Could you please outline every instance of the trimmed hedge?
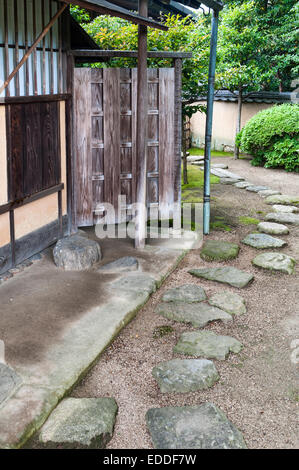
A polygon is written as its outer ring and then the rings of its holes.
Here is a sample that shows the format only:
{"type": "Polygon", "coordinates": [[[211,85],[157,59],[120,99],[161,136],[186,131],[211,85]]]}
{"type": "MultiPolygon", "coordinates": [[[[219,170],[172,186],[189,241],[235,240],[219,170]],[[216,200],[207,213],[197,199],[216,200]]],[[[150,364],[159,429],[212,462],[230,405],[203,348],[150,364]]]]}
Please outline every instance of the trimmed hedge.
{"type": "Polygon", "coordinates": [[[299,172],[299,106],[295,104],[285,104],[274,106],[258,113],[249,120],[237,136],[236,142],[240,147],[242,151],[249,153],[253,156],[252,164],[256,166],[260,166],[276,168],[279,167],[283,168],[287,171],[294,171],[299,172]]]}

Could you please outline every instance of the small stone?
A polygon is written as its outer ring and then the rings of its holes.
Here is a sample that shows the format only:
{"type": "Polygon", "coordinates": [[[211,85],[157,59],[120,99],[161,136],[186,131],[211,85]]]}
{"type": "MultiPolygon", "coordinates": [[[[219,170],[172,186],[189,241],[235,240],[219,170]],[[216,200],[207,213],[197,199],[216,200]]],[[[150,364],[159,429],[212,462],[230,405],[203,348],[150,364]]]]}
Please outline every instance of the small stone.
{"type": "Polygon", "coordinates": [[[219,376],[216,368],[213,362],[205,359],[174,359],[169,361],[160,363],[153,369],[152,374],[159,384],[160,390],[163,393],[169,393],[173,392],[180,393],[186,393],[199,390],[203,390],[213,386],[219,379],[219,376]]]}
{"type": "Polygon", "coordinates": [[[138,268],[138,260],[135,258],[131,256],[126,256],[101,266],[98,270],[98,272],[105,272],[110,273],[119,272],[136,271],[138,268]]]}
{"type": "Polygon", "coordinates": [[[266,202],[268,204],[275,204],[288,205],[299,204],[299,197],[277,194],[279,195],[272,195],[267,197],[266,202]]]}
{"type": "Polygon", "coordinates": [[[234,178],[222,177],[224,178],[220,178],[220,183],[223,184],[229,185],[233,185],[240,181],[239,179],[234,178]]]}
{"type": "Polygon", "coordinates": [[[226,283],[234,287],[242,288],[248,285],[254,278],[252,274],[245,272],[233,267],[225,266],[226,267],[209,268],[193,269],[188,271],[189,273],[198,277],[222,283],[226,283]]]}
{"type": "Polygon", "coordinates": [[[276,212],[293,213],[294,213],[298,212],[299,208],[295,206],[279,205],[273,205],[272,208],[276,212]]]}
{"type": "Polygon", "coordinates": [[[80,448],[99,449],[104,448],[112,438],[117,410],[117,404],[113,398],[66,398],[60,403],[52,413],[42,428],[39,436],[39,440],[46,448],[61,448],[76,449],[80,448]]]}
{"type": "Polygon", "coordinates": [[[238,187],[236,188],[244,189],[248,187],[248,186],[252,186],[252,183],[245,181],[240,181],[234,184],[234,186],[238,187]]]}
{"type": "Polygon", "coordinates": [[[155,449],[246,449],[246,444],[241,432],[231,423],[223,412],[212,403],[205,403],[198,406],[166,407],[149,409],[146,414],[146,423],[152,438],[153,445],[155,449]]]}
{"type": "Polygon", "coordinates": [[[245,302],[244,298],[230,291],[223,291],[213,295],[209,300],[209,304],[217,307],[233,315],[241,315],[246,313],[246,309],[245,302]]]}
{"type": "Polygon", "coordinates": [[[291,274],[294,272],[294,267],[296,262],[294,258],[282,253],[272,252],[266,252],[268,253],[263,253],[255,257],[252,263],[256,266],[266,269],[270,270],[279,271],[284,273],[291,274]]]}
{"type": "Polygon", "coordinates": [[[275,223],[267,222],[261,222],[257,225],[257,229],[261,232],[271,234],[281,235],[290,233],[289,232],[289,228],[284,225],[275,223]]]}
{"type": "Polygon", "coordinates": [[[22,380],[20,376],[12,369],[5,364],[0,362],[0,404],[10,397],[13,391],[21,384],[22,380]]]}
{"type": "Polygon", "coordinates": [[[282,212],[276,212],[274,213],[268,213],[265,218],[267,221],[271,221],[281,223],[287,223],[297,225],[299,225],[299,214],[282,212]]]}
{"type": "Polygon", "coordinates": [[[280,248],[287,245],[287,243],[283,240],[279,239],[263,233],[260,233],[256,234],[250,234],[245,237],[241,242],[247,245],[258,249],[275,248],[280,248]]]}
{"type": "Polygon", "coordinates": [[[156,283],[153,277],[146,273],[135,273],[131,273],[125,274],[119,279],[118,279],[111,284],[111,288],[118,290],[131,293],[133,294],[138,293],[153,293],[156,289],[156,283]]]}
{"type": "Polygon", "coordinates": [[[239,252],[239,247],[237,244],[218,240],[207,240],[204,244],[201,250],[200,255],[202,259],[209,261],[220,260],[218,261],[233,259],[237,257],[239,252]]]}
{"type": "Polygon", "coordinates": [[[268,190],[263,190],[258,192],[258,193],[261,197],[265,198],[272,195],[278,195],[282,194],[278,191],[270,189],[266,189],[268,190]]]}
{"type": "Polygon", "coordinates": [[[182,334],[177,344],[174,348],[174,352],[191,356],[203,357],[209,359],[225,360],[226,356],[231,352],[235,353],[239,353],[243,347],[242,343],[232,337],[218,335],[211,331],[201,330],[203,331],[198,331],[186,332],[182,334]]]}
{"type": "Polygon", "coordinates": [[[259,191],[268,190],[269,188],[265,186],[259,186],[251,185],[246,188],[247,191],[254,192],[258,193],[259,191]]]}
{"type": "Polygon", "coordinates": [[[181,302],[176,303],[172,302],[170,303],[159,303],[155,311],[158,314],[168,319],[184,323],[190,323],[194,326],[200,328],[206,326],[209,322],[218,320],[227,321],[232,321],[232,316],[218,308],[201,302],[195,303],[190,304],[181,302]]]}
{"type": "Polygon", "coordinates": [[[200,302],[206,300],[206,294],[203,288],[195,284],[184,284],[184,285],[173,288],[166,291],[162,297],[162,302],[188,302],[186,303],[200,302]]]}
{"type": "Polygon", "coordinates": [[[63,268],[64,270],[69,271],[73,270],[77,271],[89,269],[94,264],[101,259],[101,250],[99,244],[95,241],[89,239],[78,235],[73,235],[59,240],[56,244],[53,251],[54,261],[57,267],[63,268]]]}

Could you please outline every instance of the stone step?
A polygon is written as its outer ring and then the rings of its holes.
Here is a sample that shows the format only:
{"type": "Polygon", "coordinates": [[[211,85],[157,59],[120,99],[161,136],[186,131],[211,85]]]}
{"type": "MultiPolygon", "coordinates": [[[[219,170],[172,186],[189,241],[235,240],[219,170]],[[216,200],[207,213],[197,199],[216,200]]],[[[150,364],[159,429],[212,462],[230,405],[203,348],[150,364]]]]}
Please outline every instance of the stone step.
{"type": "Polygon", "coordinates": [[[247,181],[239,181],[234,184],[234,186],[235,186],[240,189],[244,189],[248,187],[248,186],[252,186],[253,184],[247,181]]]}
{"type": "Polygon", "coordinates": [[[112,273],[125,272],[134,271],[138,270],[138,260],[134,257],[130,256],[126,256],[101,266],[98,270],[98,272],[107,273],[112,273]]]}
{"type": "Polygon", "coordinates": [[[247,447],[241,432],[231,423],[223,412],[212,403],[205,403],[198,406],[170,407],[155,408],[149,409],[146,415],[146,421],[152,440],[155,449],[243,449],[247,447]]]}
{"type": "Polygon", "coordinates": [[[237,257],[239,252],[239,247],[237,244],[229,242],[218,240],[207,240],[204,244],[201,250],[200,254],[201,258],[207,261],[223,261],[233,259],[237,257]]]}
{"type": "Polygon", "coordinates": [[[272,252],[266,252],[268,253],[263,253],[255,257],[252,262],[255,266],[273,271],[279,271],[283,273],[290,274],[294,273],[294,267],[296,262],[294,258],[282,253],[272,252]]]}
{"type": "Polygon", "coordinates": [[[221,184],[230,185],[234,185],[241,180],[238,180],[240,179],[234,178],[222,177],[224,178],[220,178],[220,182],[221,184]]]}
{"type": "Polygon", "coordinates": [[[269,222],[261,222],[257,225],[257,229],[261,232],[269,234],[283,235],[289,233],[289,230],[287,226],[281,224],[269,222]]]}
{"type": "Polygon", "coordinates": [[[237,354],[242,350],[243,346],[239,341],[232,337],[218,335],[211,331],[204,330],[198,331],[186,332],[182,334],[178,342],[174,348],[174,353],[178,353],[190,356],[201,357],[208,359],[212,359],[225,360],[229,353],[232,352],[237,354]]]}
{"type": "Polygon", "coordinates": [[[234,287],[241,288],[245,287],[253,280],[254,276],[250,273],[245,272],[233,267],[225,266],[226,267],[206,268],[192,269],[188,271],[191,275],[209,280],[228,284],[234,287]]]}
{"type": "Polygon", "coordinates": [[[269,213],[264,217],[267,221],[290,224],[299,225],[299,214],[294,213],[280,212],[275,212],[273,213],[269,213]]]}
{"type": "Polygon", "coordinates": [[[299,208],[295,206],[281,205],[273,205],[272,208],[275,212],[295,213],[299,212],[299,208]]]}
{"type": "Polygon", "coordinates": [[[245,302],[244,298],[237,294],[230,291],[223,291],[215,294],[211,296],[208,300],[209,304],[217,307],[223,310],[232,315],[241,315],[246,313],[246,309],[245,302]]]}
{"type": "Polygon", "coordinates": [[[249,186],[247,186],[246,189],[247,191],[252,192],[258,193],[260,191],[269,190],[269,188],[265,186],[251,185],[249,186]]]}
{"type": "Polygon", "coordinates": [[[53,250],[54,261],[57,267],[62,268],[67,271],[75,270],[76,271],[86,270],[90,268],[101,259],[101,252],[100,245],[95,241],[76,234],[62,239],[57,242],[53,250]]]}
{"type": "Polygon", "coordinates": [[[153,368],[152,374],[158,383],[161,393],[186,393],[199,390],[203,390],[211,387],[220,379],[216,367],[212,361],[205,359],[174,359],[166,362],[162,362],[153,368]]]}
{"type": "Polygon", "coordinates": [[[272,195],[279,195],[282,193],[278,192],[280,191],[269,189],[265,190],[262,190],[257,193],[262,197],[265,198],[272,195]]]}
{"type": "Polygon", "coordinates": [[[235,179],[241,181],[246,179],[234,173],[224,169],[216,168],[212,168],[211,171],[212,174],[221,178],[230,178],[235,179]]]}
{"type": "Polygon", "coordinates": [[[278,195],[271,195],[266,198],[266,203],[269,204],[273,204],[290,205],[299,204],[299,197],[297,196],[293,196],[277,194],[278,195]]]}
{"type": "Polygon", "coordinates": [[[188,302],[186,303],[200,302],[206,300],[206,294],[203,288],[195,284],[185,284],[180,286],[167,290],[162,297],[162,302],[188,302]]]}
{"type": "Polygon", "coordinates": [[[0,406],[5,400],[9,398],[12,394],[22,382],[21,378],[14,370],[4,363],[0,362],[0,406]]]}
{"type": "Polygon", "coordinates": [[[246,236],[242,241],[244,244],[252,247],[258,249],[276,248],[280,248],[286,246],[287,242],[278,238],[273,237],[269,235],[262,233],[254,233],[246,236]]]}

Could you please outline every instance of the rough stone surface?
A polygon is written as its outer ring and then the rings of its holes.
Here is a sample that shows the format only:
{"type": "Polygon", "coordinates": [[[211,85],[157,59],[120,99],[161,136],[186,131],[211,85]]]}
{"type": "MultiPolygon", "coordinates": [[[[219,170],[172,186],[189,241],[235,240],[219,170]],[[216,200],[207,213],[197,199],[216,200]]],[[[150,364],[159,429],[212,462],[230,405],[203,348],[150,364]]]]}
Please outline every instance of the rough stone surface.
{"type": "Polygon", "coordinates": [[[263,190],[258,192],[258,193],[261,197],[265,198],[272,195],[278,195],[282,194],[278,191],[270,189],[266,189],[268,190],[263,190]]]}
{"type": "Polygon", "coordinates": [[[268,190],[269,188],[265,186],[259,186],[251,185],[247,187],[246,186],[246,190],[250,192],[253,192],[258,193],[259,191],[268,190]]]}
{"type": "Polygon", "coordinates": [[[221,178],[228,178],[235,179],[241,181],[246,179],[236,174],[224,169],[216,168],[211,168],[211,172],[212,174],[221,178]]]}
{"type": "Polygon", "coordinates": [[[243,189],[249,187],[247,186],[252,186],[252,183],[245,181],[240,181],[234,184],[237,188],[243,189]]]}
{"type": "Polygon", "coordinates": [[[204,160],[204,156],[200,156],[190,155],[188,156],[187,157],[187,161],[190,162],[197,162],[202,161],[204,160]]]}
{"type": "Polygon", "coordinates": [[[195,284],[186,284],[167,290],[162,297],[162,301],[167,302],[188,302],[186,303],[200,302],[206,300],[206,294],[203,288],[195,284]]]}
{"type": "Polygon", "coordinates": [[[236,315],[241,315],[246,313],[245,300],[240,296],[230,291],[223,291],[213,295],[209,300],[210,305],[215,306],[231,314],[236,315]]]}
{"type": "Polygon", "coordinates": [[[280,248],[287,245],[286,241],[279,239],[263,233],[254,233],[246,236],[241,242],[247,245],[258,249],[275,248],[280,248]]]}
{"type": "Polygon", "coordinates": [[[293,213],[295,213],[299,211],[299,208],[295,206],[281,205],[273,205],[272,208],[275,212],[293,213]]]}
{"type": "Polygon", "coordinates": [[[194,391],[206,389],[213,386],[219,379],[219,376],[216,367],[212,361],[204,359],[174,359],[169,361],[160,363],[153,369],[152,374],[159,384],[160,390],[163,393],[169,393],[173,392],[180,393],[186,393],[194,391]]]}
{"type": "Polygon", "coordinates": [[[44,425],[39,435],[39,439],[42,444],[49,448],[69,448],[73,449],[80,448],[91,448],[95,449],[104,448],[112,437],[117,409],[117,404],[113,398],[67,398],[60,403],[50,416],[44,425]]]}
{"type": "Polygon", "coordinates": [[[275,204],[288,205],[299,204],[299,197],[277,194],[279,195],[272,195],[267,197],[266,202],[268,204],[275,204]]]}
{"type": "Polygon", "coordinates": [[[265,218],[267,221],[271,221],[281,223],[286,223],[290,224],[299,225],[299,214],[282,212],[276,212],[274,213],[268,213],[265,218]]]}
{"type": "Polygon", "coordinates": [[[281,235],[288,234],[289,232],[289,228],[284,225],[276,223],[266,222],[261,222],[257,225],[257,229],[261,232],[271,234],[281,235]]]}
{"type": "Polygon", "coordinates": [[[253,280],[253,274],[245,272],[233,267],[225,266],[226,267],[208,268],[194,269],[187,271],[191,274],[204,279],[215,281],[228,284],[234,287],[241,288],[245,287],[250,282],[253,280]]]}
{"type": "Polygon", "coordinates": [[[170,407],[154,408],[147,411],[146,418],[146,422],[152,438],[154,448],[159,449],[243,449],[247,447],[241,432],[229,421],[224,413],[212,403],[205,403],[199,406],[170,407]]]}
{"type": "Polygon", "coordinates": [[[135,293],[140,292],[153,293],[156,289],[156,284],[155,280],[151,275],[144,273],[129,273],[125,275],[113,282],[111,287],[114,289],[123,291],[135,294],[135,293]]]}
{"type": "Polygon", "coordinates": [[[94,264],[101,259],[101,250],[99,244],[93,240],[89,240],[88,238],[76,235],[60,239],[56,244],[53,251],[54,261],[57,266],[67,271],[75,270],[76,271],[89,269],[94,264]]]}
{"type": "Polygon", "coordinates": [[[20,385],[22,381],[21,377],[12,369],[5,364],[0,362],[0,404],[6,400],[12,393],[16,388],[16,387],[20,385]]]}
{"type": "Polygon", "coordinates": [[[102,266],[97,270],[100,272],[121,272],[136,271],[138,268],[138,261],[135,257],[129,256],[125,256],[102,266]]]}
{"type": "Polygon", "coordinates": [[[174,348],[174,352],[187,355],[207,358],[208,359],[212,359],[225,360],[226,356],[231,352],[235,353],[239,353],[243,346],[239,341],[232,337],[218,335],[211,331],[201,330],[203,331],[198,331],[186,332],[182,334],[177,344],[174,348]]]}
{"type": "Polygon", "coordinates": [[[212,164],[211,167],[212,168],[224,169],[228,169],[228,165],[227,164],[219,163],[214,163],[216,164],[212,164]]]}
{"type": "Polygon", "coordinates": [[[256,266],[270,270],[279,271],[285,273],[290,274],[294,273],[295,259],[287,255],[282,253],[272,252],[266,252],[268,253],[263,253],[259,255],[254,258],[253,263],[256,266]]]}
{"type": "Polygon", "coordinates": [[[177,303],[171,302],[173,303],[160,303],[155,310],[157,314],[161,315],[166,318],[172,320],[184,323],[191,323],[193,326],[201,328],[207,325],[209,322],[218,320],[227,321],[231,321],[232,317],[226,312],[216,307],[201,302],[199,303],[194,303],[190,304],[181,302],[177,303]]]}
{"type": "Polygon", "coordinates": [[[233,185],[240,181],[240,180],[236,178],[222,177],[224,178],[220,178],[220,183],[223,184],[229,185],[233,185]]]}
{"type": "Polygon", "coordinates": [[[237,257],[239,252],[239,247],[237,244],[223,241],[219,240],[207,240],[204,244],[201,250],[200,254],[201,258],[207,261],[220,260],[218,261],[233,259],[237,257]]]}

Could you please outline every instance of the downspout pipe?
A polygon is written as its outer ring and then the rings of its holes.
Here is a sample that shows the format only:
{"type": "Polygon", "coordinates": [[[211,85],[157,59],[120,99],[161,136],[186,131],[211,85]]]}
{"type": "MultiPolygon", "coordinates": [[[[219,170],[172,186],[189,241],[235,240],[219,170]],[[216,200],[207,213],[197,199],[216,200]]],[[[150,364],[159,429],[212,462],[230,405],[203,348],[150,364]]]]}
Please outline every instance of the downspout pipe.
{"type": "Polygon", "coordinates": [[[215,77],[216,59],[217,38],[218,28],[219,12],[214,10],[213,11],[212,24],[211,31],[210,52],[208,84],[207,105],[205,135],[204,166],[204,175],[203,220],[203,231],[204,235],[209,234],[210,230],[210,173],[211,151],[212,124],[213,116],[214,88],[215,77]]]}

